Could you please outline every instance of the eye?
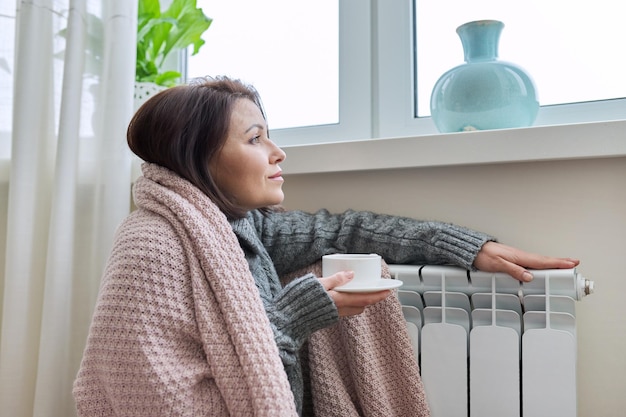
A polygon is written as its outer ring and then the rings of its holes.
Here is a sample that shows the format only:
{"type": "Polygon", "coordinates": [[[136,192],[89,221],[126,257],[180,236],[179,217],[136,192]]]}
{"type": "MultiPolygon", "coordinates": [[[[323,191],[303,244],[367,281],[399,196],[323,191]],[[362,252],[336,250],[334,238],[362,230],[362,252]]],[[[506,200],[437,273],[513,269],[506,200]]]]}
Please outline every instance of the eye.
{"type": "Polygon", "coordinates": [[[254,144],[260,143],[261,139],[261,136],[259,135],[257,135],[253,137],[249,140],[249,143],[254,144]]]}

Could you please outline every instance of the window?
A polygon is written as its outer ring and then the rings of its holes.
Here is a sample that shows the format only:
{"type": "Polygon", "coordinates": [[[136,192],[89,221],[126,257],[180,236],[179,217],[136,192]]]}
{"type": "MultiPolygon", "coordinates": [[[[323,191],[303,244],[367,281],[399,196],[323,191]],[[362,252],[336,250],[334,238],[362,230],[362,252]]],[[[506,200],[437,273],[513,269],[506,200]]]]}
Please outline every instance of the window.
{"type": "MultiPolygon", "coordinates": [[[[223,44],[228,55],[259,54],[259,61],[242,61],[233,68],[215,61],[215,67],[191,70],[188,75],[206,75],[211,72],[225,72],[254,84],[261,94],[267,113],[272,138],[281,146],[319,142],[344,141],[371,137],[371,89],[370,6],[368,0],[322,0],[315,2],[292,2],[288,0],[269,0],[262,2],[243,0],[224,2],[218,7],[208,0],[198,0],[197,5],[203,8],[205,14],[215,19],[205,36],[207,41],[200,53],[209,51],[212,43],[223,44]],[[228,30],[236,34],[224,39],[210,37],[219,35],[219,17],[234,23],[228,30]],[[298,124],[278,114],[282,107],[284,114],[297,114],[302,126],[288,129],[277,129],[298,124]],[[277,82],[256,77],[257,70],[277,77],[277,82]],[[254,52],[247,46],[256,38],[260,39],[254,52]],[[289,96],[272,96],[276,93],[282,93],[289,96]],[[320,92],[325,92],[324,97],[320,103],[320,92]],[[246,16],[252,16],[252,21],[246,22],[246,16]],[[301,42],[296,39],[296,35],[303,37],[301,42]],[[276,33],[275,38],[271,39],[272,33],[276,33]],[[304,122],[299,118],[306,115],[304,122]]],[[[192,62],[198,57],[188,57],[188,66],[196,65],[192,62]]]]}
{"type": "Polygon", "coordinates": [[[626,72],[626,60],[619,51],[626,32],[620,13],[610,13],[615,7],[615,0],[597,0],[593,2],[573,2],[566,0],[519,0],[503,2],[496,0],[475,0],[471,2],[456,0],[416,0],[415,15],[416,51],[417,116],[429,116],[430,93],[437,79],[446,71],[463,62],[463,52],[460,40],[456,33],[456,27],[468,21],[490,19],[502,21],[505,25],[500,38],[499,58],[519,65],[529,73],[535,82],[540,102],[544,106],[606,100],[626,97],[626,84],[623,80],[626,72]]]}
{"type": "MultiPolygon", "coordinates": [[[[344,141],[371,137],[371,92],[370,5],[368,0],[321,0],[314,2],[294,2],[287,0],[270,0],[259,2],[252,0],[240,0],[216,3],[206,0],[197,0],[197,5],[214,20],[205,37],[206,42],[200,53],[207,53],[213,48],[212,44],[221,44],[229,55],[240,56],[255,53],[260,57],[258,61],[235,60],[238,64],[219,63],[215,57],[210,57],[206,68],[193,68],[199,55],[188,57],[189,76],[208,75],[212,72],[224,72],[254,84],[261,94],[267,113],[272,138],[281,146],[319,142],[344,141]],[[298,124],[278,114],[281,107],[286,114],[306,115],[306,119],[299,128],[277,129],[298,124]],[[217,37],[222,30],[218,27],[220,18],[234,27],[226,29],[234,35],[224,35],[225,39],[217,37]],[[278,82],[256,77],[257,70],[278,77],[278,82]],[[289,98],[271,97],[284,86],[283,93],[297,93],[289,98]],[[319,103],[319,91],[325,91],[324,105],[319,103]],[[253,50],[247,46],[258,37],[259,41],[253,50]],[[294,41],[296,34],[303,37],[301,44],[294,41]],[[325,58],[313,57],[314,53],[323,54],[325,58]],[[310,47],[302,47],[307,41],[310,47]]],[[[231,58],[219,58],[225,62],[231,58]]]]}
{"type": "Polygon", "coordinates": [[[243,0],[215,3],[208,0],[197,0],[207,15],[215,19],[205,38],[207,42],[200,54],[208,54],[209,62],[198,64],[200,56],[188,57],[189,76],[223,73],[238,76],[256,85],[264,100],[273,137],[280,146],[434,134],[438,133],[429,115],[429,99],[434,81],[447,70],[464,62],[462,50],[455,28],[470,20],[496,19],[506,23],[500,41],[500,57],[524,67],[534,78],[542,105],[535,126],[624,119],[626,112],[626,85],[621,78],[626,69],[620,43],[626,34],[626,28],[617,21],[621,15],[615,1],[601,0],[588,4],[557,0],[551,2],[479,0],[471,2],[460,0],[323,0],[316,2],[265,1],[243,0]],[[297,92],[289,98],[273,98],[286,85],[285,93],[297,92]],[[269,75],[278,75],[278,82],[262,76],[269,69],[269,75]],[[304,88],[322,80],[310,93],[304,88]],[[226,12],[226,8],[235,9],[235,15],[226,12]],[[304,71],[314,69],[313,75],[304,71]]]}
{"type": "Polygon", "coordinates": [[[187,77],[195,77],[207,75],[229,75],[253,84],[259,91],[264,102],[271,128],[276,129],[339,123],[338,108],[338,0],[311,2],[294,2],[290,0],[270,0],[266,1],[246,0],[216,2],[208,0],[198,0],[197,4],[214,21],[204,37],[206,42],[196,56],[188,56],[187,77]]]}

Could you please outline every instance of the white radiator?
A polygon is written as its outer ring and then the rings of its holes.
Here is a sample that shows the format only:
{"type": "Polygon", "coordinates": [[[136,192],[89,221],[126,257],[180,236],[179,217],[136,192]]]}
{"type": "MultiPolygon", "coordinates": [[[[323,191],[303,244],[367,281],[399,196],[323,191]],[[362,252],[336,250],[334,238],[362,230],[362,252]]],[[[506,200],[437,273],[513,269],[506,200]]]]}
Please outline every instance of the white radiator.
{"type": "Polygon", "coordinates": [[[493,274],[480,271],[472,272],[456,267],[427,265],[421,266],[389,265],[391,276],[404,282],[398,292],[431,409],[432,417],[576,417],[577,409],[576,374],[576,346],[575,302],[593,292],[593,282],[584,278],[574,269],[532,271],[535,279],[529,283],[520,283],[506,274],[493,274]]]}

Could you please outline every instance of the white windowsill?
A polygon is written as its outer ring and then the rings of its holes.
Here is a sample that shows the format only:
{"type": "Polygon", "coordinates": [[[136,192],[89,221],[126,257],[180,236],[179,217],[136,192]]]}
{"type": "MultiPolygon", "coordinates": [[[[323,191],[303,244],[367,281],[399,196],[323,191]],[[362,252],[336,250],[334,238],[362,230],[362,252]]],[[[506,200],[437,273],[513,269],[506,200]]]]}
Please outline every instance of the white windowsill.
{"type": "Polygon", "coordinates": [[[626,156],[626,120],[551,126],[540,126],[527,128],[456,133],[328,143],[305,145],[283,146],[288,158],[281,165],[286,175],[368,170],[479,164],[612,157],[626,156]]]}
{"type": "MultiPolygon", "coordinates": [[[[520,129],[512,129],[378,139],[305,145],[283,146],[288,156],[281,165],[286,175],[388,169],[481,164],[617,157],[626,157],[626,120],[610,121],[554,126],[543,126],[520,129]]],[[[8,181],[11,160],[0,158],[0,182],[8,181]]],[[[140,174],[139,160],[133,162],[133,180],[140,174]]]]}

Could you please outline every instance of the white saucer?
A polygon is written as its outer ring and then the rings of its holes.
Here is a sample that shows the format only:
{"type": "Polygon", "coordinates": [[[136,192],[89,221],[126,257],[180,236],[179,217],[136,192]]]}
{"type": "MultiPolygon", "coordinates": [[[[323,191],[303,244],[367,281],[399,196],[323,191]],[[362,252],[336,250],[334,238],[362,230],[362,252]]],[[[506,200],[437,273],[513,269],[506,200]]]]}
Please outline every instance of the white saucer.
{"type": "Polygon", "coordinates": [[[343,286],[334,288],[332,289],[339,292],[354,293],[363,293],[381,291],[390,289],[397,288],[403,285],[402,281],[394,279],[381,279],[375,283],[363,287],[359,286],[354,286],[350,284],[347,284],[343,286]]]}

